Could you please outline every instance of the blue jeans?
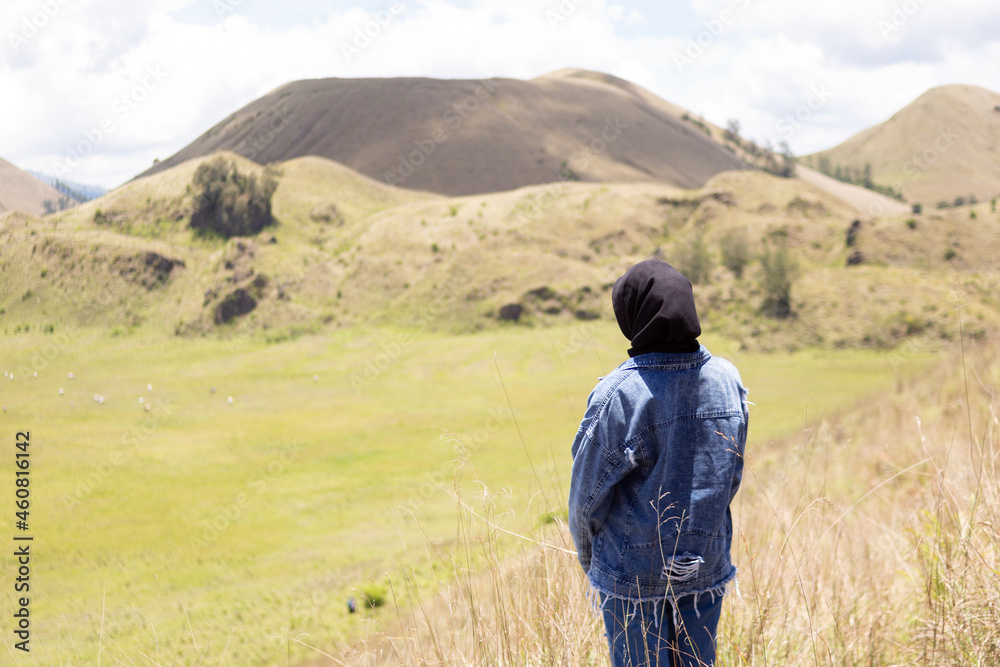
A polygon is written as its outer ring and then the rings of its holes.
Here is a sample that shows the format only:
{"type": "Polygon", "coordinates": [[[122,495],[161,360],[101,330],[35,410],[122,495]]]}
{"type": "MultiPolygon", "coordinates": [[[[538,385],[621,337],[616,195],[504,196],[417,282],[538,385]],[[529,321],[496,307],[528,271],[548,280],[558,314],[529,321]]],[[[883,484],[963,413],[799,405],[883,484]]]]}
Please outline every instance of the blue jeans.
{"type": "Polygon", "coordinates": [[[678,622],[675,628],[673,604],[663,598],[635,603],[618,598],[602,597],[602,608],[613,667],[702,667],[714,665],[715,656],[715,638],[723,601],[723,595],[702,594],[697,597],[697,608],[695,604],[695,596],[684,596],[677,602],[678,622]]]}

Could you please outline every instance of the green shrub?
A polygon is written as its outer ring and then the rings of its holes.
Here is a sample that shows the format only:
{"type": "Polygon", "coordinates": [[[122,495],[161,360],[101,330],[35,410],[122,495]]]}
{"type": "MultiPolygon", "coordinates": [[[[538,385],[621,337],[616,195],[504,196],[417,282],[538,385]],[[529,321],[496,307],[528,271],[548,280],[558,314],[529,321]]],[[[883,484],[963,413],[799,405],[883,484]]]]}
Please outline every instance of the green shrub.
{"type": "Polygon", "coordinates": [[[750,258],[748,235],[744,229],[732,229],[719,239],[723,265],[732,272],[737,278],[741,278],[744,269],[750,258]]]}
{"type": "Polygon", "coordinates": [[[361,589],[361,593],[364,599],[364,603],[371,608],[383,606],[386,602],[386,590],[381,586],[374,584],[369,584],[361,589]]]}
{"type": "Polygon", "coordinates": [[[218,157],[199,166],[194,176],[193,183],[195,191],[195,207],[190,224],[192,228],[206,235],[216,235],[226,238],[256,234],[274,222],[271,209],[271,200],[278,184],[276,170],[268,166],[259,182],[255,174],[243,174],[239,172],[235,163],[218,157]]]}
{"type": "Polygon", "coordinates": [[[792,313],[791,303],[791,292],[793,284],[798,275],[798,264],[791,256],[784,241],[780,241],[776,248],[767,248],[761,258],[762,272],[762,288],[765,298],[762,308],[765,314],[775,318],[782,319],[789,317],[792,313]]]}
{"type": "Polygon", "coordinates": [[[699,234],[695,236],[690,245],[682,248],[677,254],[677,269],[694,284],[708,283],[712,267],[712,260],[703,236],[699,234]]]}

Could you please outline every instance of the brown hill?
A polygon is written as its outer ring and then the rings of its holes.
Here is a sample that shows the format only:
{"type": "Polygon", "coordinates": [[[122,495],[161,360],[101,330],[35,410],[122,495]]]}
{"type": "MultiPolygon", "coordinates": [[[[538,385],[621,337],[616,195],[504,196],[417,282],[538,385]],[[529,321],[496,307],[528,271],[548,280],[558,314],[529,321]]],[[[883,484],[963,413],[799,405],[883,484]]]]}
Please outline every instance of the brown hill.
{"type": "Polygon", "coordinates": [[[504,191],[531,185],[567,180],[610,182],[658,182],[684,187],[699,187],[718,172],[745,167],[743,162],[678,117],[678,108],[637,86],[617,78],[579,70],[566,70],[527,81],[501,78],[484,81],[416,78],[306,80],[286,84],[235,112],[172,157],[158,163],[141,175],[149,175],[191,159],[228,149],[264,165],[306,155],[322,156],[346,165],[370,177],[407,188],[456,195],[504,191]]]}
{"type": "Polygon", "coordinates": [[[0,158],[0,213],[17,210],[34,215],[43,215],[47,212],[45,202],[50,201],[57,211],[60,207],[59,203],[64,197],[61,193],[14,165],[0,158]]]}
{"type": "MultiPolygon", "coordinates": [[[[9,266],[0,285],[0,311],[9,333],[53,325],[103,326],[123,334],[139,329],[182,335],[261,335],[269,340],[329,329],[376,323],[461,331],[609,319],[608,293],[615,278],[634,262],[653,256],[665,258],[696,279],[698,301],[704,304],[704,327],[749,347],[775,349],[806,345],[890,347],[911,336],[932,344],[957,337],[958,321],[950,305],[954,293],[963,293],[965,332],[980,335],[1000,323],[995,253],[999,231],[990,204],[910,215],[859,219],[855,206],[806,182],[747,170],[718,173],[703,188],[686,190],[658,183],[559,183],[453,198],[388,186],[324,158],[309,156],[278,164],[280,182],[272,200],[276,223],[254,236],[226,240],[198,235],[189,225],[197,193],[189,184],[203,157],[129,183],[94,201],[42,219],[17,213],[0,214],[0,241],[9,266]],[[791,317],[776,320],[767,308],[772,283],[765,257],[779,257],[783,247],[788,251],[791,317]]],[[[241,173],[260,176],[265,168],[230,152],[241,173]]]]}
{"type": "Polygon", "coordinates": [[[987,199],[1000,195],[1000,94],[973,85],[948,85],[931,89],[883,123],[863,131],[838,146],[806,158],[806,162],[817,167],[823,159],[832,170],[838,166],[861,170],[870,163],[873,182],[890,186],[902,192],[908,201],[932,206],[943,201],[953,203],[957,197],[987,199]]]}

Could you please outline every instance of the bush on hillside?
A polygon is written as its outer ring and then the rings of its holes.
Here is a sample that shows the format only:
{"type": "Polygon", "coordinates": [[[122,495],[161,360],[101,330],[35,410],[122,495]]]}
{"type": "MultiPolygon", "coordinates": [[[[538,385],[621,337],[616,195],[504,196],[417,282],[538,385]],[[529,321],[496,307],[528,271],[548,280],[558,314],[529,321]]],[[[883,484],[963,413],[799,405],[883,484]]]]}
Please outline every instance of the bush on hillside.
{"type": "Polygon", "coordinates": [[[199,166],[194,176],[193,185],[196,192],[195,207],[190,224],[192,228],[209,235],[216,235],[226,238],[256,234],[274,222],[271,209],[271,200],[278,184],[277,179],[278,173],[271,167],[266,168],[260,180],[253,174],[244,174],[239,172],[234,162],[218,157],[199,166]]]}
{"type": "Polygon", "coordinates": [[[741,278],[745,267],[750,259],[749,240],[746,230],[741,228],[728,231],[720,240],[720,247],[724,266],[733,273],[736,278],[741,278]]]}
{"type": "Polygon", "coordinates": [[[387,595],[385,588],[377,584],[372,583],[365,586],[360,590],[365,604],[371,608],[376,608],[382,606],[386,603],[387,595]]]}
{"type": "Polygon", "coordinates": [[[761,258],[762,271],[762,290],[765,296],[763,310],[765,314],[778,319],[788,318],[792,314],[791,299],[791,292],[793,284],[798,274],[798,265],[791,256],[784,241],[781,241],[775,249],[767,248],[761,258]]]}
{"type": "Polygon", "coordinates": [[[712,266],[712,260],[707,245],[704,240],[703,235],[699,234],[692,240],[690,245],[682,248],[677,254],[677,269],[695,285],[709,282],[712,266]]]}
{"type": "Polygon", "coordinates": [[[775,151],[770,141],[766,141],[764,148],[760,153],[756,166],[771,174],[784,178],[793,178],[796,174],[796,169],[797,159],[786,141],[782,141],[779,146],[779,151],[775,151]]]}

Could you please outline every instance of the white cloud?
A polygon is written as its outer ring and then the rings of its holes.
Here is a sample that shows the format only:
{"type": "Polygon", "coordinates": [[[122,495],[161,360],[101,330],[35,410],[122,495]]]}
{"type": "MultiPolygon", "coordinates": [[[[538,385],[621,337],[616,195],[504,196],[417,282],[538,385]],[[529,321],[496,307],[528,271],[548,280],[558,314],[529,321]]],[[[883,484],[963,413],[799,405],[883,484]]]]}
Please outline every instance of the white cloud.
{"type": "Polygon", "coordinates": [[[645,87],[722,125],[730,117],[741,118],[747,136],[778,141],[788,132],[781,120],[808,104],[811,87],[825,85],[833,94],[790,137],[797,153],[825,148],[886,117],[931,86],[960,81],[1000,88],[1000,16],[986,0],[954,0],[946,5],[917,0],[842,0],[837,3],[804,3],[799,0],[689,0],[701,23],[644,21],[657,8],[635,0],[476,0],[458,5],[452,0],[402,0],[402,11],[390,16],[390,0],[378,0],[336,11],[318,3],[312,16],[305,1],[295,5],[300,22],[276,25],[267,15],[282,9],[227,0],[235,10],[222,18],[193,0],[8,0],[0,22],[0,86],[8,103],[0,133],[0,154],[23,167],[48,171],[110,118],[113,126],[69,178],[115,185],[175,152],[239,107],[287,81],[321,77],[414,76],[477,78],[496,76],[531,78],[566,66],[608,71],[645,87]],[[10,40],[51,3],[58,7],[16,51],[10,40]],[[702,40],[701,54],[680,69],[673,58],[691,45],[690,40],[702,40]],[[139,92],[150,67],[166,73],[155,87],[139,92]],[[906,18],[885,36],[878,21],[893,19],[894,5],[906,18]],[[712,34],[725,16],[724,29],[712,34]]]}
{"type": "Polygon", "coordinates": [[[704,49],[705,53],[683,72],[688,88],[708,118],[720,124],[728,117],[740,117],[746,136],[777,141],[788,137],[796,152],[808,153],[835,145],[860,130],[884,120],[932,86],[963,81],[997,89],[1000,78],[1000,63],[994,55],[1000,46],[1000,16],[983,0],[956,0],[945,5],[924,0],[842,0],[836,3],[804,3],[799,0],[693,0],[692,5],[705,22],[717,21],[725,10],[735,18],[726,25],[726,32],[704,49]],[[798,122],[789,138],[787,116],[808,108],[812,89],[824,86],[833,93],[820,109],[809,109],[808,120],[798,122]]]}
{"type": "Polygon", "coordinates": [[[645,19],[640,11],[636,8],[627,9],[621,4],[616,3],[609,6],[607,10],[607,15],[615,21],[621,22],[631,25],[644,23],[645,19]]]}

